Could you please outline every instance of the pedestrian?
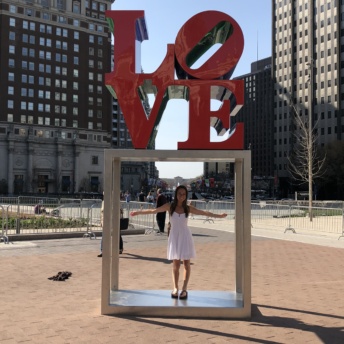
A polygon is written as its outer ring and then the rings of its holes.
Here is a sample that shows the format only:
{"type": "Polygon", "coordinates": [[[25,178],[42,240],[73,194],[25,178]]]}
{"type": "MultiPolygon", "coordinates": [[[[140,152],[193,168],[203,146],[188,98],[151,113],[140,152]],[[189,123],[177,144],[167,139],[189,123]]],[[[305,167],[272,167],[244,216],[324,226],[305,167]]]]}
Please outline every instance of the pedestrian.
{"type": "Polygon", "coordinates": [[[125,196],[125,200],[128,204],[131,200],[131,195],[128,190],[127,192],[126,190],[125,196]]]}
{"type": "Polygon", "coordinates": [[[168,211],[170,216],[171,228],[170,234],[168,238],[167,253],[167,259],[172,261],[173,289],[171,293],[171,298],[187,299],[188,293],[187,289],[191,271],[190,259],[196,257],[196,254],[192,234],[187,224],[189,214],[202,215],[209,217],[222,218],[226,217],[227,213],[218,214],[198,209],[196,207],[187,204],[188,194],[187,188],[183,185],[181,185],[176,188],[174,198],[172,203],[166,203],[158,208],[134,211],[129,214],[132,216],[147,214],[155,214],[168,211]],[[181,262],[183,259],[184,272],[184,276],[182,288],[179,295],[179,273],[181,262]]]}
{"type": "Polygon", "coordinates": [[[150,193],[152,192],[149,192],[146,199],[148,203],[153,203],[154,201],[154,196],[150,193]]]}
{"type": "MultiPolygon", "coordinates": [[[[101,216],[100,214],[101,225],[103,228],[104,222],[104,200],[102,200],[101,209],[101,216]]],[[[120,240],[119,249],[119,253],[122,254],[123,252],[123,242],[121,234],[120,235],[120,240]]],[[[102,257],[102,245],[103,239],[101,239],[100,248],[100,253],[96,256],[98,257],[102,257]]],[[[122,208],[120,209],[121,219],[123,216],[123,209],[122,208]]],[[[104,196],[104,193],[103,194],[104,196]]]]}
{"type": "Polygon", "coordinates": [[[141,202],[145,202],[145,198],[146,200],[145,194],[143,190],[142,189],[139,195],[139,201],[141,202]]]}
{"type": "MultiPolygon", "coordinates": [[[[166,211],[164,212],[160,212],[156,214],[156,219],[159,230],[158,233],[164,233],[165,224],[166,218],[166,211]]],[[[159,188],[157,191],[157,195],[156,208],[158,208],[167,203],[167,199],[166,198],[162,192],[163,191],[159,188]]]]}

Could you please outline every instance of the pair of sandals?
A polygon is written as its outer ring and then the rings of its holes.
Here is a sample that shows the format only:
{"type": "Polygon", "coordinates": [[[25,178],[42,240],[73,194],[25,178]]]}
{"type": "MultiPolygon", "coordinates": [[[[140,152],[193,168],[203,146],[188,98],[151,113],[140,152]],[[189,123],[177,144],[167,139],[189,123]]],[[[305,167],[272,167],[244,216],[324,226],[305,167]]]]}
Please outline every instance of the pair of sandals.
{"type": "Polygon", "coordinates": [[[188,295],[188,292],[186,290],[182,290],[180,294],[178,296],[178,291],[175,293],[174,294],[172,290],[171,295],[171,297],[175,299],[180,298],[178,299],[183,300],[187,299],[188,295]]]}

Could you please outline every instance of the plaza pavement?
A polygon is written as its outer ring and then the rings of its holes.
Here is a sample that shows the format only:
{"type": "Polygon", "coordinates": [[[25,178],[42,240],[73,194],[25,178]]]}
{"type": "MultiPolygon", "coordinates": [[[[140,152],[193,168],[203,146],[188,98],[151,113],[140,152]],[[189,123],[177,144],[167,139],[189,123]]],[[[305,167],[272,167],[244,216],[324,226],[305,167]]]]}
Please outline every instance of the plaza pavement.
{"type": "MultiPolygon", "coordinates": [[[[265,229],[263,222],[252,227],[252,317],[248,320],[217,320],[170,318],[114,317],[100,315],[101,258],[98,258],[100,239],[78,238],[17,242],[8,244],[0,243],[0,344],[19,343],[124,343],[262,343],[266,344],[283,343],[312,343],[344,344],[344,238],[338,239],[339,235],[302,232],[295,234],[289,231],[265,229]],[[63,283],[47,279],[60,271],[72,271],[72,276],[63,283]]],[[[234,290],[234,269],[233,232],[220,219],[211,224],[200,220],[192,220],[192,226],[198,259],[193,260],[189,290],[234,290]]],[[[158,289],[171,290],[171,267],[166,258],[166,235],[124,235],[124,253],[120,258],[120,289],[158,289]]]]}

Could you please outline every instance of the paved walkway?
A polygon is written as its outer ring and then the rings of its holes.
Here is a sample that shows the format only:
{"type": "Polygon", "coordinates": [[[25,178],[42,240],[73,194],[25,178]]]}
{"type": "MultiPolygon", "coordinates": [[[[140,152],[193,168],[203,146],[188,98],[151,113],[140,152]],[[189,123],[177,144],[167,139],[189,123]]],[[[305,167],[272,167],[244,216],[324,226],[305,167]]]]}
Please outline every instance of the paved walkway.
{"type": "MultiPolygon", "coordinates": [[[[86,238],[20,242],[7,245],[0,243],[0,344],[6,343],[134,343],[262,343],[266,344],[281,343],[312,343],[344,344],[344,238],[338,240],[338,236],[308,234],[266,230],[252,227],[252,319],[244,321],[222,320],[176,319],[100,316],[101,258],[97,258],[100,240],[86,238]],[[60,271],[70,271],[73,275],[63,283],[47,279],[60,271]]],[[[192,228],[198,256],[193,262],[189,290],[213,290],[234,289],[234,269],[233,233],[223,227],[220,220],[213,224],[193,223],[198,226],[192,228]]],[[[171,267],[166,258],[166,236],[151,235],[124,236],[124,253],[120,259],[120,288],[131,289],[171,289],[171,267]]]]}

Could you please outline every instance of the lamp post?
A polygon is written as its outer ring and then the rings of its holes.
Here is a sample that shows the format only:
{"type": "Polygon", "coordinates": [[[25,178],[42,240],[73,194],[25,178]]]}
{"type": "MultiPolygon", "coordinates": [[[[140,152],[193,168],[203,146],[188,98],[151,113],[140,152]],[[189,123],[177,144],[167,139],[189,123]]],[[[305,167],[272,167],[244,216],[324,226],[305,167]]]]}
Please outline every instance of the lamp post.
{"type": "Polygon", "coordinates": [[[312,211],[313,189],[313,115],[313,59],[307,64],[308,68],[308,81],[307,79],[308,87],[308,144],[308,174],[309,196],[309,217],[312,222],[312,211]]]}

